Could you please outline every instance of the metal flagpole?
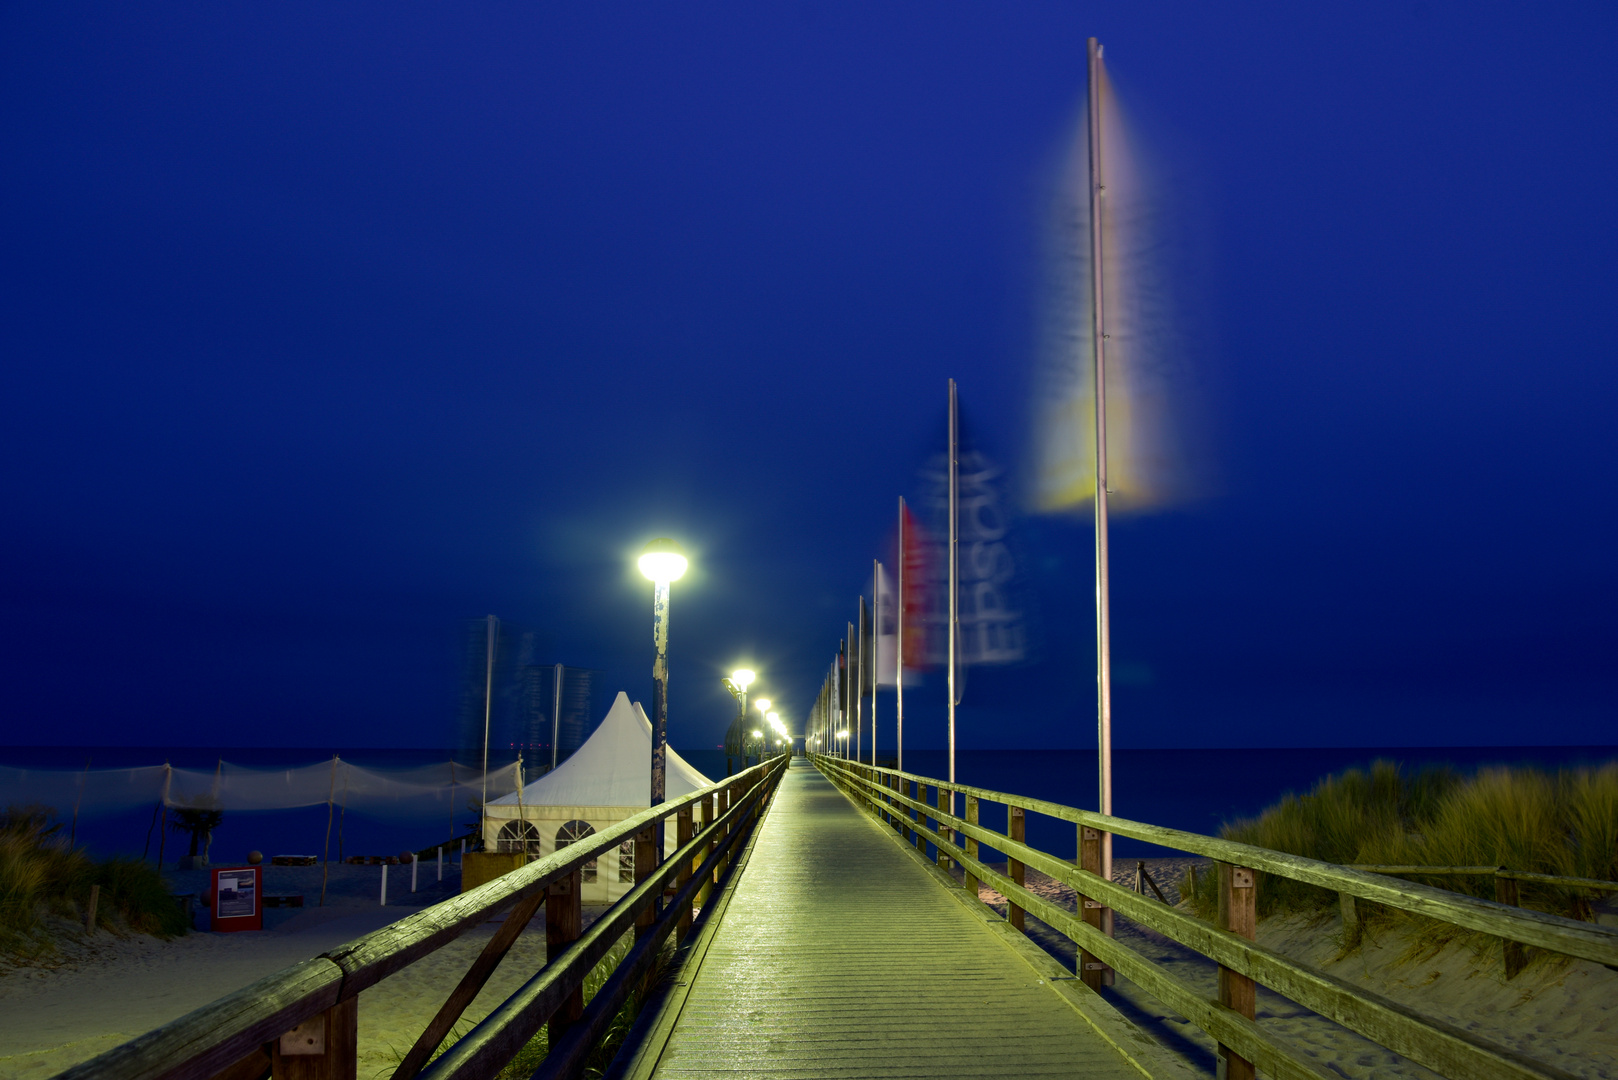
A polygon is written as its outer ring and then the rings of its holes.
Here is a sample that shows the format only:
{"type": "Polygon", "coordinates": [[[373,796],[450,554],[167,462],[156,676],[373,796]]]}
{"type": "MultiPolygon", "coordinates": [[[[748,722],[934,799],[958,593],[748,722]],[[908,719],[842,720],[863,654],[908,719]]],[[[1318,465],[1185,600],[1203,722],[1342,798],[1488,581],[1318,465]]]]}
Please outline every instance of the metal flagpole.
{"type": "Polygon", "coordinates": [[[482,794],[480,810],[480,840],[485,829],[487,794],[488,754],[492,697],[492,676],[498,620],[492,613],[487,619],[485,718],[483,746],[482,779],[482,794]]]}
{"type": "Polygon", "coordinates": [[[554,668],[553,725],[553,733],[551,763],[551,771],[555,770],[558,763],[559,725],[560,704],[564,671],[564,665],[557,663],[554,668]]]}
{"type": "Polygon", "coordinates": [[[860,596],[858,608],[858,625],[854,638],[854,655],[851,667],[852,679],[853,708],[855,720],[855,761],[863,761],[863,684],[866,673],[865,655],[866,645],[866,634],[865,629],[866,617],[864,596],[860,596]]]}
{"type": "MultiPolygon", "coordinates": [[[[1094,362],[1095,494],[1094,504],[1096,596],[1099,783],[1100,813],[1111,816],[1113,812],[1112,742],[1110,688],[1110,611],[1108,551],[1108,469],[1106,425],[1105,345],[1107,341],[1103,268],[1103,150],[1101,124],[1102,48],[1095,38],[1088,39],[1090,208],[1092,333],[1094,362]]],[[[1112,835],[1102,833],[1101,877],[1112,880],[1112,835]]],[[[1103,912],[1103,930],[1111,934],[1110,910],[1103,912]]]]}
{"type": "MultiPolygon", "coordinates": [[[[958,597],[958,444],[957,389],[955,380],[949,379],[948,428],[948,617],[947,637],[948,657],[948,778],[951,784],[955,783],[955,717],[957,703],[958,597]]],[[[953,815],[954,792],[950,791],[948,802],[948,813],[953,815]]]]}
{"type": "Polygon", "coordinates": [[[904,597],[905,533],[904,529],[905,501],[902,495],[899,499],[898,554],[896,606],[896,705],[897,747],[896,770],[903,772],[903,661],[904,597]]]}
{"type": "Polygon", "coordinates": [[[881,671],[879,652],[880,630],[880,582],[881,566],[879,560],[873,560],[873,598],[871,619],[872,689],[872,706],[871,710],[872,732],[871,765],[876,767],[877,745],[877,698],[881,671]]]}

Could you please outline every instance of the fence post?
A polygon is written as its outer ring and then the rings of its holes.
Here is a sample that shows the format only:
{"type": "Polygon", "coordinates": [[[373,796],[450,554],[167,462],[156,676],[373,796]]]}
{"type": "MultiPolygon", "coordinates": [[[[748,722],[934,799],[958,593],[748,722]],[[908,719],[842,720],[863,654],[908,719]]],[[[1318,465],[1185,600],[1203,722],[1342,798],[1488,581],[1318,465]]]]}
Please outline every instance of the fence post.
{"type": "MultiPolygon", "coordinates": [[[[979,821],[979,802],[976,796],[965,796],[964,817],[969,824],[977,825],[979,821]]],[[[970,869],[966,869],[965,885],[966,890],[975,901],[979,896],[979,882],[970,869]]],[[[977,840],[969,836],[964,841],[965,853],[975,860],[978,856],[979,844],[977,840]]]]}
{"type": "Polygon", "coordinates": [[[1339,893],[1339,906],[1342,923],[1344,944],[1345,948],[1353,948],[1360,942],[1362,927],[1355,896],[1348,893],[1339,893]]]}
{"type": "MultiPolygon", "coordinates": [[[[545,920],[547,963],[554,962],[582,933],[582,868],[575,868],[570,874],[547,887],[545,920]]],[[[547,1027],[550,1043],[554,1046],[564,1031],[582,1015],[584,1003],[582,985],[573,991],[549,1021],[547,1027]]],[[[639,861],[637,852],[637,873],[639,861]]]]}
{"type": "MultiPolygon", "coordinates": [[[[1256,937],[1256,891],[1254,870],[1218,862],[1218,924],[1220,928],[1250,940],[1256,937]]],[[[1251,1020],[1256,1016],[1256,988],[1253,980],[1221,965],[1218,969],[1218,1002],[1251,1020]]],[[[1254,1080],[1256,1073],[1253,1064],[1223,1044],[1218,1044],[1217,1051],[1219,1075],[1227,1080],[1254,1080]]]]}
{"type": "Polygon", "coordinates": [[[357,997],[351,997],[306,1020],[271,1043],[271,1071],[276,1080],[357,1080],[357,997]]]}
{"type": "MultiPolygon", "coordinates": [[[[702,826],[704,831],[716,821],[715,807],[715,795],[711,792],[702,799],[703,817],[702,826]]],[[[705,907],[718,875],[716,867],[697,892],[695,899],[696,907],[705,907]]],[[[712,853],[714,842],[711,837],[694,859],[694,864],[699,866],[712,853]]]]}
{"type": "MultiPolygon", "coordinates": [[[[1099,876],[1102,870],[1101,859],[1101,831],[1081,824],[1078,828],[1079,838],[1079,863],[1081,869],[1099,876]]],[[[1099,990],[1106,982],[1107,967],[1097,957],[1081,948],[1078,957],[1078,973],[1082,981],[1092,989],[1099,990]]],[[[1078,899],[1083,921],[1099,931],[1103,931],[1103,904],[1096,899],[1080,895],[1078,899]]]]}
{"type": "MultiPolygon", "coordinates": [[[[692,805],[688,803],[680,808],[677,813],[677,847],[682,848],[694,837],[692,805]]],[[[676,932],[676,944],[683,942],[691,927],[693,919],[693,906],[689,899],[682,907],[676,932]]],[[[689,858],[680,867],[676,881],[676,887],[683,887],[693,875],[693,862],[689,858]]]]}
{"type": "MultiPolygon", "coordinates": [[[[951,793],[946,791],[944,787],[938,785],[935,789],[936,796],[935,805],[940,812],[944,812],[952,802],[951,793]]],[[[951,861],[940,845],[935,849],[937,866],[947,872],[951,867],[951,861]]],[[[942,840],[950,833],[949,826],[940,818],[935,820],[937,827],[937,837],[942,840]]]]}
{"type": "MultiPolygon", "coordinates": [[[[633,850],[634,856],[634,877],[637,886],[653,874],[662,854],[656,850],[656,825],[650,825],[635,835],[633,850]]],[[[636,916],[635,935],[637,940],[648,933],[657,920],[661,898],[654,897],[652,902],[636,916]]]]}
{"type": "MultiPolygon", "coordinates": [[[[1505,977],[1508,982],[1526,966],[1526,956],[1521,943],[1508,939],[1502,939],[1505,977]]],[[[1504,866],[1497,868],[1495,880],[1496,899],[1498,903],[1514,906],[1520,906],[1519,884],[1515,879],[1499,876],[1508,869],[1504,866]]]]}
{"type": "MultiPolygon", "coordinates": [[[[1024,808],[1008,804],[1007,811],[1008,820],[1007,833],[1010,840],[1020,843],[1025,841],[1026,818],[1024,808]]],[[[1025,885],[1025,864],[1008,853],[1008,877],[1019,886],[1025,885]]],[[[1019,931],[1026,931],[1024,909],[1008,899],[1008,920],[1013,927],[1019,931]]]]}

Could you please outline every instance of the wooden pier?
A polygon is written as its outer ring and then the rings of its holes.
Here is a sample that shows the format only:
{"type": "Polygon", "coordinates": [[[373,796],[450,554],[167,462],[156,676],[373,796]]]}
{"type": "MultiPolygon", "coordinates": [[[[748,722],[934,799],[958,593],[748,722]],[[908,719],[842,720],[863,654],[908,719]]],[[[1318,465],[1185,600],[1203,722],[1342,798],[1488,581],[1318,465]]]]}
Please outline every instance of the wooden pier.
{"type": "Polygon", "coordinates": [[[639,1079],[747,1076],[789,1078],[886,1077],[1139,1077],[1170,1073],[1155,1049],[1118,1018],[1084,1000],[1069,984],[1073,976],[1036,949],[1011,939],[939,880],[940,874],[859,810],[822,774],[801,760],[787,775],[750,854],[746,869],[706,941],[700,941],[653,1027],[622,1075],[639,1079]]]}

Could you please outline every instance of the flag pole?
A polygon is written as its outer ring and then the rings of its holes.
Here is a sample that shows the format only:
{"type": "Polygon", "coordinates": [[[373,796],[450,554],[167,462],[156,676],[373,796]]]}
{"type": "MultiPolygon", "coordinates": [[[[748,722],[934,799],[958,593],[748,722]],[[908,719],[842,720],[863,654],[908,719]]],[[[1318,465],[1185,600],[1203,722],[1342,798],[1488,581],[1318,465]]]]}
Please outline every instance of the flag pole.
{"type": "Polygon", "coordinates": [[[899,506],[896,611],[896,705],[897,747],[896,770],[903,771],[903,650],[904,590],[905,539],[904,531],[905,499],[900,495],[899,506]]]}
{"type": "MultiPolygon", "coordinates": [[[[1108,470],[1106,420],[1105,346],[1107,342],[1103,269],[1103,160],[1101,95],[1103,50],[1096,38],[1088,39],[1090,208],[1092,335],[1094,361],[1095,498],[1094,505],[1096,597],[1099,782],[1100,813],[1111,816],[1113,811],[1110,649],[1110,598],[1108,552],[1108,470]]],[[[1101,877],[1112,880],[1112,835],[1102,833],[1101,877]]],[[[1104,931],[1111,932],[1110,912],[1104,912],[1104,931]]]]}
{"type": "MultiPolygon", "coordinates": [[[[955,727],[957,699],[958,597],[958,429],[956,381],[950,378],[948,385],[948,613],[947,643],[948,649],[948,780],[953,785],[956,780],[955,760],[956,738],[955,727]]],[[[953,816],[954,790],[949,793],[947,812],[953,816]]]]}
{"type": "Polygon", "coordinates": [[[871,763],[874,768],[877,763],[877,701],[881,671],[879,654],[880,644],[880,580],[881,568],[880,561],[873,559],[873,596],[871,622],[872,686],[872,706],[871,710],[872,732],[871,763]]]}
{"type": "Polygon", "coordinates": [[[487,786],[489,741],[492,698],[492,677],[498,620],[492,613],[487,619],[485,711],[484,726],[481,797],[479,830],[480,841],[486,829],[487,786]]]}

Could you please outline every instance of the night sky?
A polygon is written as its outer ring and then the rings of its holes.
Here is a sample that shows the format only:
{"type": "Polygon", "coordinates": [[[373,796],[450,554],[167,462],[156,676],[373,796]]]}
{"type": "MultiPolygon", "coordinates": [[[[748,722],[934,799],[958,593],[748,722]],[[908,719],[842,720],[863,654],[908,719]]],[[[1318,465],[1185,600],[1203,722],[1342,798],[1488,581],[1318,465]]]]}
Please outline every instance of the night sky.
{"type": "MultiPolygon", "coordinates": [[[[0,6],[0,711],[8,744],[447,747],[454,739],[463,621],[491,613],[541,632],[544,660],[600,668],[633,697],[650,702],[650,588],[631,563],[647,538],[675,536],[694,560],[672,597],[671,742],[713,746],[732,714],[718,677],[743,660],[798,727],[918,470],[939,447],[950,376],[979,444],[1014,469],[1024,449],[1036,335],[1042,195],[1084,96],[1086,36],[1102,39],[1114,81],[1172,176],[1196,272],[1183,283],[1216,490],[1175,510],[1115,523],[1116,739],[1124,747],[1593,744],[1617,742],[1614,312],[1618,312],[1617,6],[1406,2],[1390,4],[43,4],[0,6]]],[[[968,747],[1086,747],[1095,744],[1090,522],[1082,517],[1018,522],[1038,662],[972,673],[960,727],[968,747]]],[[[943,744],[936,676],[909,706],[909,745],[943,744]]]]}

